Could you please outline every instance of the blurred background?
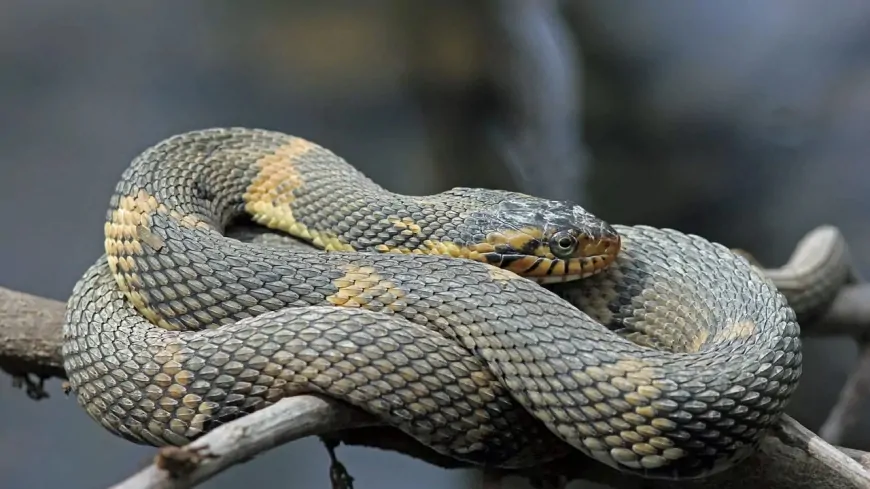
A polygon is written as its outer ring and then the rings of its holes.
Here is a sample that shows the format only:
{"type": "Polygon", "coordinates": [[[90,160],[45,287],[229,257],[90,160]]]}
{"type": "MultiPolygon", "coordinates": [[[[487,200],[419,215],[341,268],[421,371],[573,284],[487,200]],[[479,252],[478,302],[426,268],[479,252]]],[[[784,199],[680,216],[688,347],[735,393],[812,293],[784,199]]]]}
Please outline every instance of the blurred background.
{"type": "MultiPolygon", "coordinates": [[[[513,0],[416,2],[392,0],[271,1],[248,4],[219,0],[131,2],[34,0],[0,0],[0,285],[65,301],[75,281],[102,251],[102,219],[115,183],[131,158],[150,144],[175,133],[209,126],[238,125],[276,129],[311,139],[333,150],[389,189],[412,194],[438,192],[454,186],[496,187],[576,200],[611,222],[672,227],[750,251],[766,265],[782,264],[801,235],[823,223],[840,225],[865,273],[869,261],[870,168],[864,160],[870,144],[870,3],[855,0],[735,2],[661,0],[657,2],[513,0]]],[[[97,425],[52,381],[50,398],[34,403],[0,374],[0,488],[98,488],[119,481],[148,462],[154,450],[121,441],[97,425]]],[[[328,488],[328,457],[314,439],[292,443],[213,479],[202,488],[266,487],[328,488]]],[[[398,454],[341,446],[339,454],[360,488],[472,488],[481,484],[478,471],[438,469],[398,454]]],[[[811,429],[818,430],[856,359],[856,347],[850,339],[807,340],[803,383],[788,411],[811,429]]],[[[844,441],[844,445],[870,450],[870,415],[844,441]]]]}

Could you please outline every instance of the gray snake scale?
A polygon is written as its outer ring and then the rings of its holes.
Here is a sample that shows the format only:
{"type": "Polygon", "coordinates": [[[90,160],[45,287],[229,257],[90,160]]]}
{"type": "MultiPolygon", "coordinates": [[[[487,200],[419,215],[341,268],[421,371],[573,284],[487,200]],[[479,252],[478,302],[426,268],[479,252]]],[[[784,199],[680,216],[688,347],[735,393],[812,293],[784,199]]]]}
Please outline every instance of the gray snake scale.
{"type": "Polygon", "coordinates": [[[423,197],[397,195],[378,186],[333,153],[303,139],[265,130],[230,128],[188,132],[161,141],[136,157],[116,188],[107,217],[105,253],[77,283],[68,304],[63,347],[64,365],[79,404],[102,426],[127,440],[152,445],[182,445],[226,422],[295,394],[321,393],[361,408],[443,454],[488,466],[524,467],[561,457],[574,449],[619,470],[656,478],[693,478],[715,473],[744,459],[786,406],[801,377],[801,344],[795,312],[803,302],[791,303],[760,270],[725,247],[694,236],[643,226],[612,226],[572,204],[503,191],[461,188],[423,197]],[[235,220],[244,217],[308,243],[310,248],[245,242],[223,234],[235,220]]]}

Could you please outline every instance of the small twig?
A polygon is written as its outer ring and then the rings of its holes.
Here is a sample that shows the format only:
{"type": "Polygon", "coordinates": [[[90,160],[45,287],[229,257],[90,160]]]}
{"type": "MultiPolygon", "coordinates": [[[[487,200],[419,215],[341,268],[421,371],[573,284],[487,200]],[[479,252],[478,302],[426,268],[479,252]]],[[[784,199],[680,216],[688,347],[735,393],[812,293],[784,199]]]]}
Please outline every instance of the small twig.
{"type": "Polygon", "coordinates": [[[329,436],[321,436],[321,439],[328,453],[330,460],[330,481],[333,489],[353,489],[353,478],[349,473],[343,463],[340,462],[335,452],[336,448],[340,445],[341,441],[338,438],[329,436]]]}
{"type": "MultiPolygon", "coordinates": [[[[46,378],[27,372],[19,374],[6,371],[13,377],[13,388],[23,388],[30,399],[35,400],[41,400],[50,397],[49,393],[45,390],[44,385],[46,378]]],[[[5,370],[1,366],[0,370],[5,370]]]]}
{"type": "Polygon", "coordinates": [[[61,377],[65,375],[61,353],[61,334],[66,305],[62,302],[0,287],[0,367],[15,376],[32,373],[45,378],[54,376],[61,377]]]}
{"type": "Polygon", "coordinates": [[[358,410],[314,396],[306,395],[284,399],[269,407],[219,427],[184,447],[163,449],[153,464],[124,481],[114,486],[113,489],[178,489],[192,487],[239,463],[247,461],[272,448],[297,439],[342,428],[349,428],[374,424],[372,418],[358,410]],[[185,464],[166,466],[168,460],[174,461],[183,460],[185,464]],[[180,456],[179,451],[191,456],[180,456]]]}
{"type": "Polygon", "coordinates": [[[813,459],[826,466],[831,468],[857,487],[865,487],[870,488],[870,473],[859,463],[824,440],[789,416],[783,416],[778,426],[779,437],[784,443],[803,450],[813,459]]]}

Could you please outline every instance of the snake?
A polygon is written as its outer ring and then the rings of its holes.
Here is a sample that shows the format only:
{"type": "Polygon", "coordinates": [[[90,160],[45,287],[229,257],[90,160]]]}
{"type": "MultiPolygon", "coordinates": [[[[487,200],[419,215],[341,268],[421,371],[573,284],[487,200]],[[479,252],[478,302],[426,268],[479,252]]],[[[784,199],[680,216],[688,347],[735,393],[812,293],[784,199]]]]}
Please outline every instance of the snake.
{"type": "Polygon", "coordinates": [[[803,365],[798,315],[829,299],[845,274],[835,266],[790,296],[751,261],[723,245],[671,229],[610,224],[573,202],[551,200],[505,190],[459,187],[426,196],[403,195],[383,188],[335,153],[307,139],[265,129],[218,126],[169,136],[136,155],[115,187],[106,216],[104,251],[72,288],[64,320],[62,353],[71,391],[90,418],[120,438],[149,446],[184,445],[221,425],[295,395],[319,393],[362,410],[442,454],[481,466],[528,467],[578,451],[616,470],[650,478],[683,479],[710,476],[746,459],[786,408],[800,380],[803,365]],[[234,223],[246,221],[299,243],[244,240],[227,233],[234,223]]]}

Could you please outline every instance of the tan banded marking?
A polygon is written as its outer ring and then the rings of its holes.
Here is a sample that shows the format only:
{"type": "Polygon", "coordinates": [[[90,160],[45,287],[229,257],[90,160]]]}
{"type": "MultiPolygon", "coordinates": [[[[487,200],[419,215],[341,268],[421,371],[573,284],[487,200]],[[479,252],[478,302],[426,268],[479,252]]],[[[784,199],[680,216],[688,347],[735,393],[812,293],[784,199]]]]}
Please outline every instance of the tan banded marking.
{"type": "Polygon", "coordinates": [[[751,320],[744,320],[730,324],[722,330],[717,332],[714,337],[714,341],[719,342],[723,342],[738,339],[745,339],[754,335],[758,326],[751,320]]]}
{"type": "Polygon", "coordinates": [[[403,303],[400,299],[405,296],[405,292],[392,282],[381,277],[372,266],[345,265],[344,269],[345,275],[333,281],[333,285],[337,288],[336,292],[325,299],[333,305],[344,307],[352,307],[368,309],[380,309],[380,305],[385,305],[395,312],[401,311],[403,303]]]}
{"type": "Polygon", "coordinates": [[[336,233],[312,229],[297,220],[293,213],[292,205],[295,199],[294,191],[304,186],[304,181],[294,164],[310,152],[321,148],[316,144],[301,138],[293,137],[289,143],[278,148],[272,153],[262,157],[254,164],[259,170],[244,193],[245,210],[251,215],[254,221],[270,228],[283,231],[304,240],[309,241],[316,247],[329,251],[356,251],[354,247],[343,241],[336,233]]]}
{"type": "Polygon", "coordinates": [[[165,244],[162,238],[151,230],[151,217],[155,214],[167,216],[182,226],[189,229],[201,228],[206,229],[211,227],[208,223],[192,215],[184,215],[176,210],[170,210],[165,204],[158,202],[154,196],[139,188],[133,195],[121,196],[116,209],[112,211],[110,219],[104,224],[105,239],[104,243],[108,264],[112,273],[115,277],[120,289],[142,315],[152,323],[166,329],[175,330],[179,328],[165,320],[163,315],[153,308],[139,290],[143,287],[135,257],[145,255],[144,245],[158,252],[165,244]]]}
{"type": "Polygon", "coordinates": [[[671,383],[658,381],[665,376],[662,370],[649,364],[640,357],[622,359],[615,362],[572,373],[572,377],[582,385],[581,391],[591,402],[580,409],[589,421],[576,424],[576,435],[582,437],[584,446],[591,451],[592,456],[606,462],[612,458],[630,466],[650,468],[662,467],[669,462],[688,456],[688,451],[675,447],[675,443],[665,434],[679,429],[678,424],[666,417],[670,411],[658,409],[656,403],[670,387],[671,383]],[[617,417],[613,406],[614,402],[627,404],[624,412],[617,417]]]}
{"type": "Polygon", "coordinates": [[[688,345],[690,352],[699,352],[709,338],[709,332],[705,329],[699,329],[696,333],[692,339],[691,344],[688,345]]]}
{"type": "Polygon", "coordinates": [[[423,237],[422,227],[416,223],[409,217],[404,217],[400,219],[390,219],[389,222],[396,228],[400,230],[403,235],[410,236],[415,235],[419,237],[423,237]]]}
{"type": "Polygon", "coordinates": [[[415,248],[404,246],[390,246],[385,244],[381,244],[374,247],[376,251],[387,253],[414,254],[437,255],[443,255],[450,256],[454,258],[465,258],[488,263],[484,253],[480,249],[488,249],[488,246],[473,245],[461,246],[449,241],[440,241],[427,239],[422,242],[419,247],[415,248]]]}
{"type": "Polygon", "coordinates": [[[505,281],[522,279],[522,277],[511,271],[502,268],[491,266],[487,267],[489,276],[494,280],[499,281],[505,281]]]}
{"type": "MultiPolygon", "coordinates": [[[[752,320],[745,320],[732,323],[712,335],[712,343],[718,343],[741,339],[746,339],[751,337],[756,333],[757,326],[752,320]]],[[[689,346],[690,351],[695,352],[700,351],[703,347],[711,338],[710,332],[704,329],[700,329],[696,334],[689,346]]]]}

